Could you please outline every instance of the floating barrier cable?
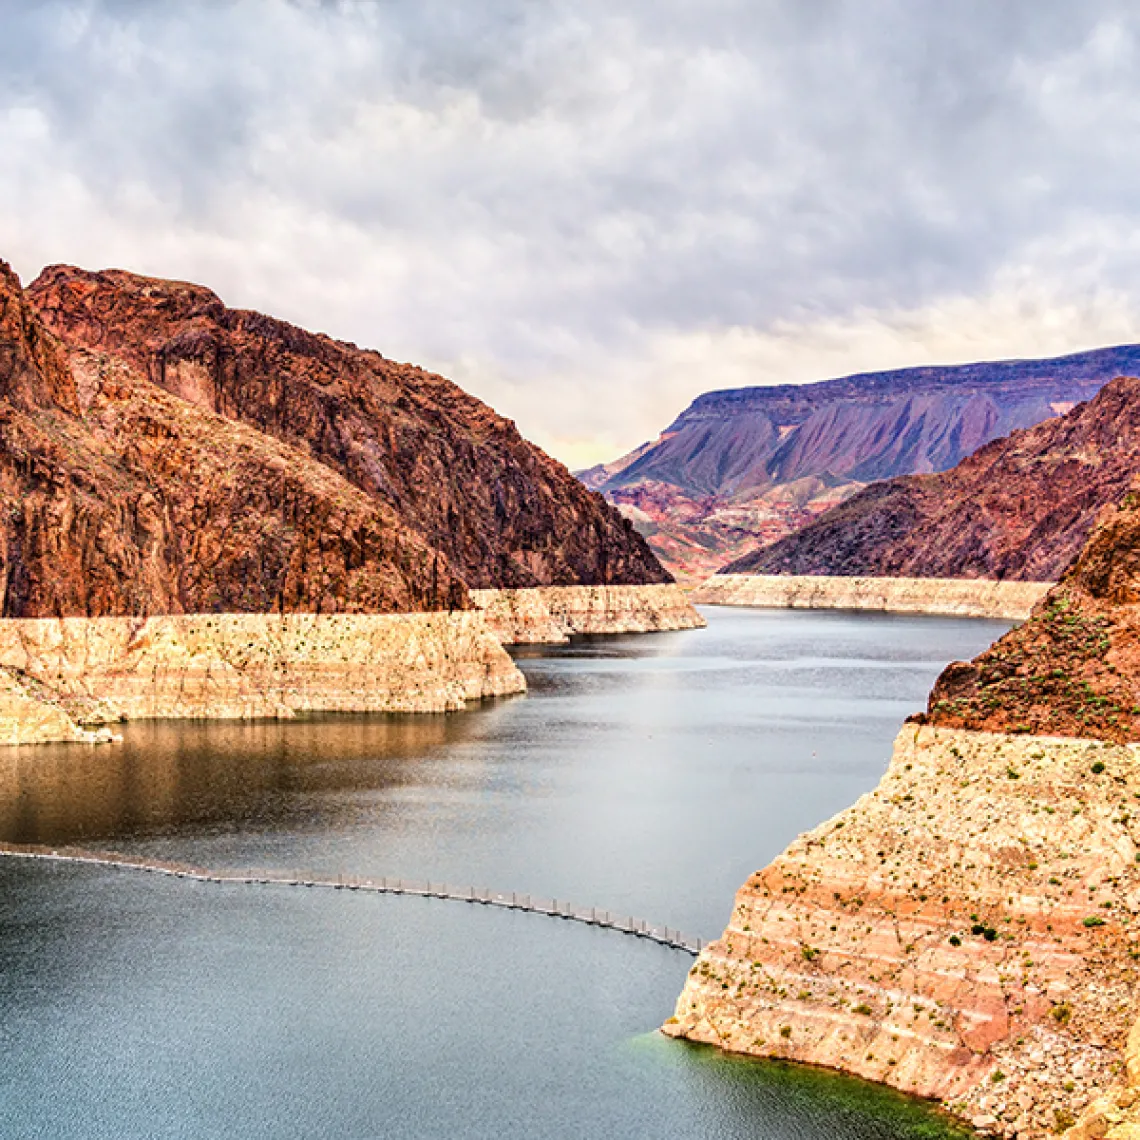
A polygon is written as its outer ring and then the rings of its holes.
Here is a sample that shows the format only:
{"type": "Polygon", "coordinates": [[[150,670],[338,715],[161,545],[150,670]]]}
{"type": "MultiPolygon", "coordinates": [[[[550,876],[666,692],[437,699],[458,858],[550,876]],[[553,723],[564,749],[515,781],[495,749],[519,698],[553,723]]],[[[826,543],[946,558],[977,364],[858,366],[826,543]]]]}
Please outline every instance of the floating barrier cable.
{"type": "Polygon", "coordinates": [[[341,875],[333,878],[309,874],[283,874],[267,872],[215,871],[182,864],[105,852],[0,844],[0,856],[66,863],[105,866],[208,883],[317,888],[412,896],[456,901],[538,914],[616,931],[697,956],[706,943],[699,939],[686,936],[676,929],[593,907],[576,907],[567,902],[514,892],[497,892],[472,886],[459,887],[387,877],[373,878],[341,875]]]}

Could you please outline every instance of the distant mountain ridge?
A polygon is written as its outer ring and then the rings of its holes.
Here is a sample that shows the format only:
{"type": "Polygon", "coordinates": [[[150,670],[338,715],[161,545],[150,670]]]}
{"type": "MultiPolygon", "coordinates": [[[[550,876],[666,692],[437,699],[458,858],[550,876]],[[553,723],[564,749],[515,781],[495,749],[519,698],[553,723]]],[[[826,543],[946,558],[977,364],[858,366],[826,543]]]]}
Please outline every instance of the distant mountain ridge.
{"type": "Polygon", "coordinates": [[[676,573],[699,577],[762,542],[775,541],[870,482],[906,475],[947,470],[990,441],[1055,416],[1088,399],[1115,376],[1140,373],[1140,345],[1122,345],[1044,359],[1024,359],[857,374],[810,384],[711,391],[697,398],[657,439],[623,460],[578,474],[585,482],[631,513],[658,555],[676,573]]]}
{"type": "Polygon", "coordinates": [[[1083,546],[1103,509],[1120,501],[1140,473],[1140,379],[1123,377],[1111,381],[1091,400],[1060,416],[990,443],[946,472],[901,477],[870,485],[802,529],[727,565],[726,573],[892,577],[977,578],[1056,581],[1083,546]]]}

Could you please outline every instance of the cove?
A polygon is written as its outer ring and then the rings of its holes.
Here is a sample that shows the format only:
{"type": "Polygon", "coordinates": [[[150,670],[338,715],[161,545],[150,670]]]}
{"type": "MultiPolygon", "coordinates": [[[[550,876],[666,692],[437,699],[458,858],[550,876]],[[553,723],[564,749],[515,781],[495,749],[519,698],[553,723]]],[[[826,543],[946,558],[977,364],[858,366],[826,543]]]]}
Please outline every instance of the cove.
{"type": "MultiPolygon", "coordinates": [[[[661,1039],[650,1031],[668,1016],[691,960],[679,952],[598,929],[523,914],[421,899],[171,881],[95,868],[0,861],[0,1135],[59,1137],[524,1137],[897,1138],[954,1134],[928,1107],[854,1081],[786,1066],[747,1062],[661,1039]]],[[[128,724],[121,748],[11,750],[0,758],[0,840],[78,845],[220,868],[308,869],[321,874],[384,875],[519,890],[646,916],[708,938],[720,932],[739,884],[803,829],[844,807],[878,780],[900,720],[918,707],[945,661],[975,654],[1005,627],[992,622],[827,613],[706,609],[707,630],[577,641],[566,647],[516,654],[531,692],[465,714],[431,717],[329,717],[290,723],[128,724]]]]}

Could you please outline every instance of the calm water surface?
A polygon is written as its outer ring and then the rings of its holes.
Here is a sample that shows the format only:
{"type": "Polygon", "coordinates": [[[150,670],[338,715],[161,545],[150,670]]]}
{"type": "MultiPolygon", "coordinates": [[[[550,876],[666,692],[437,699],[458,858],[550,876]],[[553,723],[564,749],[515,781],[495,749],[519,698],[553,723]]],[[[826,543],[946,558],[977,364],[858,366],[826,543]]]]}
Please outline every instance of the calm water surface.
{"type": "MultiPolygon", "coordinates": [[[[716,1140],[872,1140],[947,1135],[945,1124],[920,1105],[871,1086],[793,1067],[736,1060],[660,1038],[651,1031],[669,1015],[691,959],[637,939],[533,916],[428,900],[151,880],[122,871],[0,862],[0,1136],[49,1138],[694,1137],[716,1140]]],[[[519,654],[531,693],[450,717],[325,719],[281,724],[131,724],[120,748],[41,748],[0,753],[0,839],[135,851],[204,865],[398,876],[523,891],[636,914],[710,938],[721,930],[737,887],[799,832],[843,808],[879,779],[901,720],[919,706],[946,661],[975,654],[1005,628],[992,622],[710,608],[708,630],[581,641],[567,648],[519,654]]]]}

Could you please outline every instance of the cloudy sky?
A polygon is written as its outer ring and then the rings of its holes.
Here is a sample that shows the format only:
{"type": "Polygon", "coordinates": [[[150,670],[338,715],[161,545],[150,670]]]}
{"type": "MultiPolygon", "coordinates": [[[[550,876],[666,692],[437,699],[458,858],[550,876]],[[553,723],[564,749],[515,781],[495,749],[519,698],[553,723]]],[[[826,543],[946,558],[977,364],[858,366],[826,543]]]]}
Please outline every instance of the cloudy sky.
{"type": "Polygon", "coordinates": [[[0,253],[28,281],[48,262],[119,267],[210,284],[229,304],[256,308],[442,370],[516,420],[524,433],[573,466],[613,457],[659,431],[696,394],[715,387],[806,381],[866,369],[1016,355],[1045,355],[1140,338],[1140,17],[1131,3],[1036,0],[377,0],[368,4],[271,0],[0,0],[0,253]]]}

